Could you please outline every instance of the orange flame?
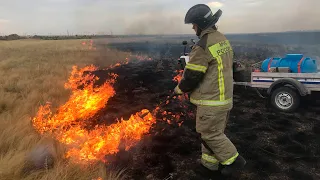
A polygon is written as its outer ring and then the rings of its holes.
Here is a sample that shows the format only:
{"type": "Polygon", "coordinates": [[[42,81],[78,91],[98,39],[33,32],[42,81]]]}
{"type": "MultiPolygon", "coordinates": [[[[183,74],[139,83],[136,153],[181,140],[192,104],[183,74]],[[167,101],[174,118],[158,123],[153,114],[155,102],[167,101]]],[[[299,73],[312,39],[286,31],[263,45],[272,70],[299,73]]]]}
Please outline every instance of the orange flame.
{"type": "Polygon", "coordinates": [[[83,46],[88,45],[88,49],[91,50],[96,50],[96,48],[93,44],[93,40],[91,40],[88,42],[85,41],[81,43],[83,46]]]}
{"type": "Polygon", "coordinates": [[[98,179],[91,179],[94,180],[104,180],[100,177],[96,178],[98,179]]]}
{"type": "MultiPolygon", "coordinates": [[[[97,70],[96,66],[90,65],[79,70],[75,65],[67,82],[64,88],[71,89],[72,93],[68,101],[59,107],[54,114],[49,103],[40,107],[36,115],[32,120],[34,128],[41,134],[49,134],[61,143],[65,144],[67,148],[66,157],[71,159],[75,162],[85,164],[101,160],[105,162],[105,155],[115,154],[122,148],[128,150],[138,142],[146,132],[147,134],[156,121],[154,114],[161,112],[160,107],[156,107],[151,114],[150,110],[144,109],[132,115],[128,120],[120,119],[116,123],[109,126],[103,125],[98,125],[88,131],[85,126],[94,118],[98,111],[104,108],[107,104],[109,99],[116,94],[113,85],[119,75],[110,73],[110,79],[101,86],[96,88],[93,84],[98,78],[86,72],[97,70]]],[[[168,116],[162,119],[171,125],[174,119],[177,123],[179,127],[184,122],[180,120],[180,116],[185,114],[181,112],[174,113],[165,111],[161,114],[168,116]]],[[[180,82],[182,78],[183,70],[177,71],[178,75],[173,78],[173,81],[180,82]]],[[[123,64],[127,64],[131,60],[127,57],[125,61],[109,67],[111,68],[119,66],[123,64]]],[[[176,97],[181,101],[188,97],[181,96],[176,97]]],[[[136,56],[140,60],[146,59],[146,57],[136,56]]],[[[165,103],[167,104],[170,102],[168,98],[165,103]]],[[[91,39],[90,46],[92,47],[93,42],[91,39]]]]}
{"type": "Polygon", "coordinates": [[[173,79],[173,81],[180,83],[181,80],[183,76],[183,70],[179,70],[175,71],[178,73],[173,79]]]}
{"type": "Polygon", "coordinates": [[[100,125],[91,130],[86,129],[85,127],[89,120],[93,118],[98,111],[105,107],[109,99],[116,94],[112,84],[116,81],[117,75],[115,74],[109,74],[111,78],[100,87],[94,87],[93,82],[98,79],[92,75],[85,75],[84,72],[96,70],[97,68],[93,66],[88,66],[79,70],[74,66],[68,82],[65,84],[65,88],[71,89],[72,93],[69,99],[66,103],[59,107],[55,114],[51,111],[49,103],[40,107],[36,115],[32,120],[34,128],[41,134],[48,133],[60,142],[66,145],[67,147],[66,157],[71,159],[78,163],[88,163],[100,160],[104,160],[105,155],[113,154],[118,152],[120,145],[127,150],[138,142],[144,134],[148,132],[152,126],[156,121],[155,117],[147,110],[145,109],[133,115],[127,120],[122,119],[116,123],[109,126],[100,125]],[[77,88],[83,84],[83,89],[77,88]]]}

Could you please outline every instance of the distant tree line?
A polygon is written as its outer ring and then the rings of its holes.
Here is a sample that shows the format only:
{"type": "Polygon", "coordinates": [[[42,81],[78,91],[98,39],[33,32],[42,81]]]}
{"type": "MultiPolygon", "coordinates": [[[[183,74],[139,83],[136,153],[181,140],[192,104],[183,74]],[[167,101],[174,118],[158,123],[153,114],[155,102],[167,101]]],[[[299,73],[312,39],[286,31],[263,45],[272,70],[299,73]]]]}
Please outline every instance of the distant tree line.
{"type": "Polygon", "coordinates": [[[43,36],[39,35],[29,36],[20,36],[17,34],[9,34],[11,35],[4,36],[0,36],[0,40],[12,40],[27,39],[31,39],[48,40],[59,40],[76,39],[84,39],[101,38],[109,38],[116,37],[118,36],[108,35],[75,35],[65,36],[67,35],[61,36],[43,36]]]}
{"type": "Polygon", "coordinates": [[[11,35],[4,36],[0,36],[0,40],[12,40],[25,39],[25,37],[22,37],[16,34],[9,34],[11,35]]]}
{"type": "Polygon", "coordinates": [[[49,40],[60,40],[75,39],[91,39],[95,36],[93,35],[82,35],[66,36],[44,36],[34,35],[36,36],[32,36],[31,39],[49,40]]]}

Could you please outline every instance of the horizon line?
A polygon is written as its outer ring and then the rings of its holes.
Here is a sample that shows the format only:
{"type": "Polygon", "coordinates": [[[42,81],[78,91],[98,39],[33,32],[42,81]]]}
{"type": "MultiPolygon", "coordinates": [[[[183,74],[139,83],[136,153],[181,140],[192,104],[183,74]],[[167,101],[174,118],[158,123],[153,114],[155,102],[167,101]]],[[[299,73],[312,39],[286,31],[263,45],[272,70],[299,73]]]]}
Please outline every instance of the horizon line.
{"type": "MultiPolygon", "coordinates": [[[[185,34],[181,33],[181,34],[176,33],[172,34],[71,34],[73,33],[65,34],[52,34],[50,33],[46,35],[42,34],[27,35],[25,32],[25,35],[21,35],[16,33],[12,33],[10,34],[4,35],[0,35],[1,36],[7,36],[11,35],[16,34],[22,37],[25,36],[77,36],[75,35],[80,36],[175,36],[179,35],[188,36],[195,36],[195,34],[185,34]]],[[[313,32],[315,33],[320,32],[320,30],[294,30],[292,31],[285,31],[267,32],[259,32],[241,33],[223,33],[226,35],[234,35],[251,34],[271,34],[282,33],[286,33],[305,32],[313,32]]]]}

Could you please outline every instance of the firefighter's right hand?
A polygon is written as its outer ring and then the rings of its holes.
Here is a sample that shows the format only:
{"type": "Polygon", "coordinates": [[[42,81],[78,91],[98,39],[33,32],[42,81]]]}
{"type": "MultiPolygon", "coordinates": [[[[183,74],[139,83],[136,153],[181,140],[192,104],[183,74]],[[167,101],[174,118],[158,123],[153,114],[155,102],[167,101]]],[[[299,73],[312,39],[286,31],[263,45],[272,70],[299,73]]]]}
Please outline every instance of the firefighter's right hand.
{"type": "Polygon", "coordinates": [[[174,88],[174,92],[176,95],[180,95],[184,93],[183,92],[179,87],[179,85],[178,85],[174,88]]]}

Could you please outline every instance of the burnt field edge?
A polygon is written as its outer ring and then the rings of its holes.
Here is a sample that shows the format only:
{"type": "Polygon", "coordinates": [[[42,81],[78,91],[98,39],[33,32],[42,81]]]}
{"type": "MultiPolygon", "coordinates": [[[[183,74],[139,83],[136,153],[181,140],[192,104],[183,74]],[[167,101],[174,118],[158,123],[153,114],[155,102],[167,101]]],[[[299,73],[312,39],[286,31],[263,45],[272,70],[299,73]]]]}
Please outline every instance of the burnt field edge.
{"type": "MultiPolygon", "coordinates": [[[[239,152],[249,161],[246,169],[235,179],[262,179],[266,177],[273,177],[273,179],[302,179],[316,179],[318,171],[320,151],[319,118],[319,110],[304,109],[299,112],[290,114],[277,112],[266,106],[264,99],[259,99],[252,90],[240,87],[235,87],[234,100],[234,105],[227,128],[226,133],[238,148],[239,152]]],[[[182,113],[178,122],[173,120],[169,123],[163,120],[164,116],[160,113],[157,118],[158,121],[148,135],[144,136],[137,146],[126,152],[122,152],[116,156],[113,165],[123,166],[123,162],[129,170],[128,179],[162,179],[172,174],[175,179],[188,179],[194,176],[192,169],[201,153],[199,137],[195,130],[195,107],[186,101],[182,102],[174,101],[163,107],[162,112],[182,113]]],[[[119,75],[115,87],[117,94],[108,102],[109,106],[101,112],[101,116],[110,116],[99,122],[108,124],[107,119],[132,113],[142,108],[154,108],[159,102],[163,101],[168,93],[177,84],[171,80],[175,74],[175,62],[170,59],[161,59],[153,58],[153,60],[139,61],[129,63],[109,70],[119,75]]],[[[170,120],[170,115],[165,117],[170,120]]]]}

